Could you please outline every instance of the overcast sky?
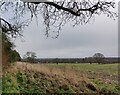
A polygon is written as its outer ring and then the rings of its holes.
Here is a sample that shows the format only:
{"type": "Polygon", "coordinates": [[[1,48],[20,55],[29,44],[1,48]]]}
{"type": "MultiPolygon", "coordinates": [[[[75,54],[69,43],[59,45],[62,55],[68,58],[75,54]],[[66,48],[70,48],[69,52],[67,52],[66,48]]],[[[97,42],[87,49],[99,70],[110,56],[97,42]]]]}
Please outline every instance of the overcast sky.
{"type": "Polygon", "coordinates": [[[72,24],[70,23],[66,24],[63,28],[62,26],[62,30],[60,33],[60,37],[59,35],[58,39],[54,39],[50,37],[49,36],[46,40],[46,36],[43,34],[45,33],[44,28],[43,21],[42,17],[39,17],[39,25],[37,25],[35,18],[29,26],[30,27],[25,28],[24,32],[23,33],[23,39],[17,39],[14,41],[16,46],[17,51],[20,53],[21,57],[28,51],[32,51],[35,52],[38,58],[72,58],[87,57],[92,56],[96,53],[98,53],[98,52],[103,54],[107,57],[114,57],[118,56],[118,20],[116,19],[115,21],[109,18],[104,15],[100,15],[102,16],[97,16],[96,15],[94,23],[92,20],[90,24],[75,26],[77,27],[72,27],[72,24]]]}

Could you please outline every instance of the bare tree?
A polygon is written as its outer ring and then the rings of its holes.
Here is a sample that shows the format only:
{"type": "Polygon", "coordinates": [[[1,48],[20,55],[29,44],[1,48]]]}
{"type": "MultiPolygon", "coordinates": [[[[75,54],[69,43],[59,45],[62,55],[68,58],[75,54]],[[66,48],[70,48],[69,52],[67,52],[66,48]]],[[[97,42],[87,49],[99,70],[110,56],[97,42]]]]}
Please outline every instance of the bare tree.
{"type": "Polygon", "coordinates": [[[26,52],[26,54],[24,56],[25,59],[28,59],[26,61],[33,63],[32,62],[34,63],[36,58],[37,57],[35,52],[26,52]]]}
{"type": "Polygon", "coordinates": [[[104,58],[105,58],[103,54],[99,53],[95,53],[93,56],[93,58],[95,61],[96,62],[99,64],[103,62],[104,58]]]}
{"type": "Polygon", "coordinates": [[[0,19],[5,23],[3,24],[2,22],[3,27],[7,27],[6,26],[12,31],[10,33],[13,35],[17,35],[15,34],[21,35],[20,31],[24,28],[23,27],[28,25],[28,20],[27,23],[19,23],[21,18],[27,13],[31,13],[31,19],[35,16],[37,19],[39,14],[42,14],[44,21],[44,22],[46,29],[45,34],[48,38],[50,31],[50,29],[53,29],[53,26],[55,30],[51,30],[56,33],[57,33],[56,37],[58,37],[62,27],[63,26],[68,22],[71,22],[72,20],[73,26],[74,26],[82,24],[85,24],[89,22],[90,20],[91,19],[95,17],[95,15],[105,14],[106,15],[111,18],[115,19],[117,16],[116,12],[114,12],[113,13],[112,8],[115,8],[115,1],[110,1],[96,0],[68,0],[63,0],[56,2],[58,1],[52,2],[20,2],[19,0],[15,0],[15,2],[6,2],[6,0],[1,0],[0,2],[1,12],[6,11],[7,11],[10,9],[12,9],[14,13],[14,17],[11,19],[15,19],[13,20],[16,21],[17,24],[13,24],[13,25],[7,21],[3,18],[0,19]]]}

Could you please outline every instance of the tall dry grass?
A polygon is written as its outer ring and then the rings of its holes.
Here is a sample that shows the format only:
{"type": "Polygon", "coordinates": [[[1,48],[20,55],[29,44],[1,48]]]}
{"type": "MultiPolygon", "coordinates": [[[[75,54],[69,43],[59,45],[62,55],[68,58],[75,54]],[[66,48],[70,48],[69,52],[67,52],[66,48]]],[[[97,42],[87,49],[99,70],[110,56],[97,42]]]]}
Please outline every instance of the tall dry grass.
{"type": "Polygon", "coordinates": [[[28,71],[33,72],[37,72],[44,73],[44,74],[49,76],[53,76],[57,77],[57,75],[59,79],[60,78],[68,80],[68,82],[69,82],[74,85],[78,85],[78,81],[79,83],[80,79],[82,79],[86,80],[84,78],[80,78],[82,77],[77,75],[78,72],[76,72],[73,70],[65,68],[63,69],[58,68],[49,66],[42,64],[33,64],[21,62],[17,62],[14,67],[13,65],[13,68],[15,68],[10,71],[15,72],[19,70],[19,71],[23,71],[30,72],[28,71]]]}
{"type": "MultiPolygon", "coordinates": [[[[46,78],[53,81],[55,80],[59,80],[59,81],[61,85],[69,83],[70,84],[75,87],[78,87],[79,89],[79,86],[86,88],[84,87],[88,86],[90,88],[96,88],[94,89],[98,90],[96,86],[97,85],[95,85],[91,82],[90,81],[87,77],[84,77],[78,76],[77,72],[71,69],[69,69],[65,67],[64,70],[62,67],[62,69],[50,66],[43,64],[33,64],[22,62],[18,62],[16,63],[8,69],[7,70],[7,71],[13,73],[11,74],[15,74],[15,73],[20,71],[27,72],[28,72],[30,75],[32,71],[34,74],[42,75],[41,74],[44,74],[46,78]],[[42,73],[40,74],[38,74],[38,73],[42,73]]],[[[32,80],[35,80],[35,78],[32,78],[32,80]]]]}

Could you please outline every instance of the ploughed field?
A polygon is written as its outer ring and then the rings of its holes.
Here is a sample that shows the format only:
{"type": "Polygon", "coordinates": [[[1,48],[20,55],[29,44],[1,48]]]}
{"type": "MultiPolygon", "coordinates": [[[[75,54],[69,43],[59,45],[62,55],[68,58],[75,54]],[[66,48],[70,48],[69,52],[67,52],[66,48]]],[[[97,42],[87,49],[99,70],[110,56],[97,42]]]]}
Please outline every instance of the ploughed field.
{"type": "Polygon", "coordinates": [[[120,93],[120,87],[118,81],[118,64],[78,64],[80,63],[74,64],[70,64],[64,63],[66,64],[61,63],[57,64],[33,64],[27,63],[17,62],[9,68],[4,71],[3,80],[3,93],[67,93],[65,94],[72,93],[112,93],[112,94],[116,93],[120,93]]]}

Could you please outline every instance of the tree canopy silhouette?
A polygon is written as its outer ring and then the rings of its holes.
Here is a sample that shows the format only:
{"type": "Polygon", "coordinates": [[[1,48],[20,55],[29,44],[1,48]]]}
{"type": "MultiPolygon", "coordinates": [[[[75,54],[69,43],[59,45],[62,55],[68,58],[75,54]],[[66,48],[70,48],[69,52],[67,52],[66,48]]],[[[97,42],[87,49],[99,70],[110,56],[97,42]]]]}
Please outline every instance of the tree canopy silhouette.
{"type": "Polygon", "coordinates": [[[30,13],[31,15],[30,14],[31,19],[35,16],[37,19],[39,14],[42,14],[44,21],[44,22],[46,29],[45,33],[48,38],[50,31],[50,30],[58,34],[55,36],[58,37],[62,27],[63,26],[68,22],[71,22],[72,20],[73,26],[89,23],[87,22],[91,21],[89,20],[95,17],[95,15],[99,15],[104,14],[109,17],[114,19],[117,17],[117,13],[112,10],[114,7],[115,9],[115,1],[110,1],[96,0],[69,0],[65,0],[50,2],[22,2],[19,0],[15,0],[15,2],[5,1],[7,0],[1,0],[0,2],[1,12],[8,11],[9,9],[13,10],[13,13],[14,15],[12,19],[16,22],[14,23],[10,23],[12,22],[7,21],[2,17],[0,18],[2,22],[2,27],[7,27],[8,29],[8,33],[12,35],[12,37],[16,37],[16,35],[18,35],[22,36],[20,31],[22,31],[24,27],[29,25],[30,20],[28,20],[28,19],[22,22],[21,22],[22,20],[21,19],[26,15],[24,14],[30,13]],[[54,26],[54,30],[53,28],[54,26]]]}
{"type": "Polygon", "coordinates": [[[96,63],[97,62],[99,64],[103,62],[105,57],[104,56],[103,54],[99,53],[95,53],[93,56],[93,60],[94,58],[96,63]]]}

